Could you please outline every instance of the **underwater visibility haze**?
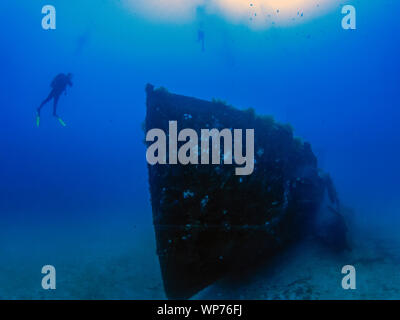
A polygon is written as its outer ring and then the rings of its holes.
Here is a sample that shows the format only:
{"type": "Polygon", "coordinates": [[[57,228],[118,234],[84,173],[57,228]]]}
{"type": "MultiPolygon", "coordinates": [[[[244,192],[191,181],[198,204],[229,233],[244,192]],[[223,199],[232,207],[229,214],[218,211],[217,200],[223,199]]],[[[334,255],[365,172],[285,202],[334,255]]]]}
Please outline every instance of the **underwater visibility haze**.
{"type": "Polygon", "coordinates": [[[400,175],[399,18],[400,2],[392,0],[349,1],[329,0],[242,0],[145,1],[139,0],[87,0],[15,1],[8,0],[0,2],[1,52],[0,105],[1,109],[0,148],[0,299],[167,299],[156,248],[145,141],[146,84],[151,83],[159,90],[233,106],[240,110],[254,109],[255,114],[272,116],[277,123],[290,124],[295,136],[310,144],[320,168],[332,178],[341,203],[348,209],[345,215],[350,250],[335,252],[313,237],[298,241],[250,270],[245,276],[226,275],[194,295],[193,299],[400,299],[399,185],[400,175]],[[60,94],[57,110],[61,122],[54,117],[52,100],[41,108],[39,126],[36,121],[37,109],[51,91],[50,84],[59,73],[72,73],[72,86],[60,94]],[[41,285],[44,265],[53,265],[57,271],[57,290],[44,290],[41,285]],[[353,265],[357,271],[357,290],[344,290],[341,285],[344,265],[353,265]],[[51,4],[56,10],[56,29],[44,29],[42,7],[51,4]],[[342,7],[351,4],[356,10],[356,29],[344,29],[342,7]]]}

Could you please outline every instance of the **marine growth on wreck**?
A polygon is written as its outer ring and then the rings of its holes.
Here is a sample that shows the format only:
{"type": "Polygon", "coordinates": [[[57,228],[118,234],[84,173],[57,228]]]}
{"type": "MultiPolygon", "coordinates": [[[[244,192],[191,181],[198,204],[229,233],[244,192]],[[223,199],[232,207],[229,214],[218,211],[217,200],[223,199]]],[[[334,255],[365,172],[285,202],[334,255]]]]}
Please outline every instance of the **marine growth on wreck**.
{"type": "MultiPolygon", "coordinates": [[[[177,131],[189,128],[200,137],[202,129],[215,129],[221,131],[227,128],[238,130],[254,129],[254,167],[249,175],[235,175],[235,162],[216,161],[205,164],[200,161],[183,163],[165,161],[173,156],[168,145],[159,161],[148,162],[149,183],[154,226],[156,235],[157,249],[166,294],[169,299],[186,299],[228,273],[270,258],[274,253],[307,234],[312,230],[325,195],[326,177],[320,170],[310,144],[294,137],[291,126],[278,123],[270,116],[256,115],[253,109],[240,110],[219,101],[207,101],[170,93],[164,89],[156,89],[151,85],[147,85],[147,111],[144,128],[146,132],[156,129],[169,133],[171,120],[177,127],[177,131]]],[[[187,144],[188,140],[179,141],[173,136],[176,150],[187,144]]],[[[204,145],[198,143],[191,146],[200,154],[204,145]]],[[[146,139],[147,148],[154,147],[154,139],[146,139]]],[[[244,140],[244,151],[250,140],[244,140]]],[[[165,140],[171,145],[170,135],[165,140]]],[[[156,156],[159,151],[152,150],[156,156]]],[[[233,158],[237,157],[233,149],[233,158]]]]}

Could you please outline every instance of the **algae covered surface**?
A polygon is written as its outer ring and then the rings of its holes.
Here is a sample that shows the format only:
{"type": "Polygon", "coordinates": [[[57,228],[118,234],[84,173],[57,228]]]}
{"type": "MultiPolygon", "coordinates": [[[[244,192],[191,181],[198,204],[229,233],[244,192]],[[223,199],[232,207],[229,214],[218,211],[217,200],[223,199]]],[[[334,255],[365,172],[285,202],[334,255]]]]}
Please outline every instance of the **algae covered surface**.
{"type": "MultiPolygon", "coordinates": [[[[252,109],[241,111],[219,101],[211,102],[173,94],[164,89],[154,90],[153,85],[147,85],[147,112],[145,126],[145,132],[155,129],[167,132],[171,129],[169,125],[171,118],[179,124],[178,130],[189,127],[204,139],[201,133],[207,128],[221,131],[228,127],[232,131],[240,129],[244,132],[250,128],[254,131],[254,141],[245,141],[247,151],[247,144],[254,143],[254,169],[249,175],[236,175],[232,165],[219,161],[215,164],[192,163],[184,165],[161,160],[157,163],[148,165],[153,219],[157,241],[157,248],[167,296],[171,298],[187,298],[233,270],[245,267],[267,259],[275,252],[284,249],[285,245],[298,240],[315,228],[316,217],[322,205],[325,191],[325,182],[309,143],[295,139],[290,126],[277,123],[270,117],[256,115],[252,109]]],[[[206,147],[201,143],[195,142],[191,152],[200,155],[206,147]]],[[[167,154],[161,156],[169,159],[175,151],[169,148],[167,154]]],[[[338,237],[346,238],[346,234],[335,228],[338,237]]],[[[220,146],[227,141],[226,137],[218,136],[220,146]]],[[[177,136],[177,133],[169,132],[168,137],[177,136]]],[[[213,149],[206,156],[211,158],[213,149]]],[[[183,141],[176,146],[182,148],[183,141]]],[[[146,141],[149,148],[152,142],[146,141]]],[[[169,145],[175,143],[169,139],[169,145]]],[[[224,153],[228,147],[224,144],[224,153]]]]}

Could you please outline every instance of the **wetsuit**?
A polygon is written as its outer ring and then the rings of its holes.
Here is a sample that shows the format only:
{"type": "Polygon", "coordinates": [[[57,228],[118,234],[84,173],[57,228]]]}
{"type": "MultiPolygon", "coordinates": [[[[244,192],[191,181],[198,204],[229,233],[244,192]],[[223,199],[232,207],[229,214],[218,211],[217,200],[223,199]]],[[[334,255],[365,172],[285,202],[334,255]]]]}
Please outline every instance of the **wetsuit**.
{"type": "Polygon", "coordinates": [[[61,73],[54,78],[51,84],[52,90],[48,96],[41,104],[37,110],[38,116],[40,116],[40,112],[44,105],[50,101],[52,98],[53,100],[53,116],[59,117],[57,115],[57,106],[59,98],[64,91],[66,90],[67,86],[72,86],[71,77],[62,73],[61,73]]]}
{"type": "Polygon", "coordinates": [[[204,31],[200,30],[198,30],[198,40],[201,44],[203,53],[205,50],[205,35],[204,31]]]}

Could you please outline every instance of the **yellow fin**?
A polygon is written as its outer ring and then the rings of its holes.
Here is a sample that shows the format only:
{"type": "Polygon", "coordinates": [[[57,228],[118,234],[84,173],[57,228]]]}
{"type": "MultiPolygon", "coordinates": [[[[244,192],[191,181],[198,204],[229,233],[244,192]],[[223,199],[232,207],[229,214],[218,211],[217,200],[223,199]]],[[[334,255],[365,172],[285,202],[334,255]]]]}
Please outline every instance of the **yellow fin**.
{"type": "Polygon", "coordinates": [[[60,118],[58,118],[58,120],[63,127],[66,127],[66,125],[64,121],[60,118]]]}

